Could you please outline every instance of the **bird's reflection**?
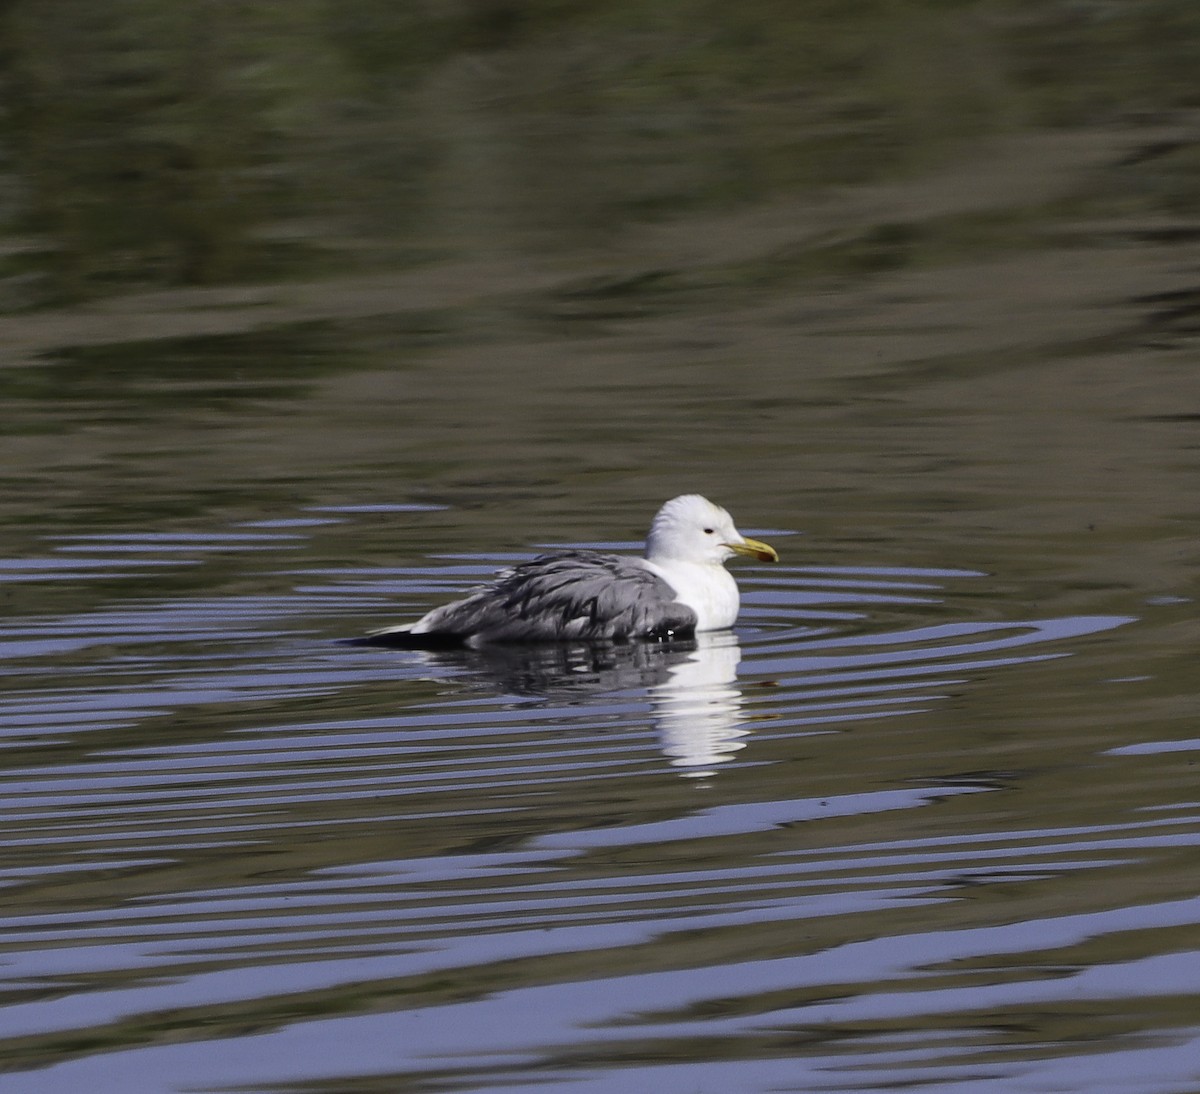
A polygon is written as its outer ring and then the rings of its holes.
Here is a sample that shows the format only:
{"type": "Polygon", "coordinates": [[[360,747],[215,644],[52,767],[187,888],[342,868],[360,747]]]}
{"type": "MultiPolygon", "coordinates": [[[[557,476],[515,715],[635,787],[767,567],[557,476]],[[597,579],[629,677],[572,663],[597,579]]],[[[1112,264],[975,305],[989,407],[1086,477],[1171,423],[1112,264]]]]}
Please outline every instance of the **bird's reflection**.
{"type": "Polygon", "coordinates": [[[561,701],[577,701],[587,696],[632,690],[646,690],[661,748],[672,765],[685,769],[687,775],[703,775],[730,758],[745,745],[740,713],[743,697],[735,679],[742,652],[732,632],[716,632],[671,642],[504,644],[473,650],[426,651],[421,655],[424,661],[471,676],[484,676],[491,685],[511,694],[538,696],[561,701]]]}
{"type": "Polygon", "coordinates": [[[668,667],[668,677],[650,688],[653,716],[662,749],[673,765],[688,769],[686,774],[699,775],[728,760],[746,745],[743,739],[749,732],[741,726],[740,712],[743,696],[735,681],[742,652],[732,632],[698,635],[690,655],[668,667]]]}

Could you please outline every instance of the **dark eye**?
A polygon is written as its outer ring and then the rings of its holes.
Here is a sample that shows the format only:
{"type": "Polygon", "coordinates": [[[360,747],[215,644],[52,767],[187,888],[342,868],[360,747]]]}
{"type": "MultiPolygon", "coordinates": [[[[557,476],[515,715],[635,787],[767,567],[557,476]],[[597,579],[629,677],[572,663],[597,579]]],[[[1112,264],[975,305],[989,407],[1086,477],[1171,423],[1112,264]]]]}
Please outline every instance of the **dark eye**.
{"type": "Polygon", "coordinates": [[[705,534],[712,534],[714,533],[714,529],[712,528],[705,528],[704,531],[705,534]]]}

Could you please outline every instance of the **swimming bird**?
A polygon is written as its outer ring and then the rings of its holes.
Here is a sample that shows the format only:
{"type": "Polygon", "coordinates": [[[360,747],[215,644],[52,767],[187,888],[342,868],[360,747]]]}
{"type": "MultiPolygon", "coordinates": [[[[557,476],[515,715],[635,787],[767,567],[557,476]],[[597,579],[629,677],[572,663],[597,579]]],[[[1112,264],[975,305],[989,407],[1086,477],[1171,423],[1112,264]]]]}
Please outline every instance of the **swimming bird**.
{"type": "Polygon", "coordinates": [[[723,564],[738,555],[775,563],[779,556],[773,547],[740,534],[728,512],[699,495],[689,494],[666,501],[652,521],[643,559],[578,549],[543,556],[502,571],[461,599],[434,609],[417,621],[372,632],[363,641],[369,644],[407,647],[478,646],[492,643],[546,641],[625,641],[633,639],[666,639],[732,627],[739,611],[739,589],[723,564]]]}

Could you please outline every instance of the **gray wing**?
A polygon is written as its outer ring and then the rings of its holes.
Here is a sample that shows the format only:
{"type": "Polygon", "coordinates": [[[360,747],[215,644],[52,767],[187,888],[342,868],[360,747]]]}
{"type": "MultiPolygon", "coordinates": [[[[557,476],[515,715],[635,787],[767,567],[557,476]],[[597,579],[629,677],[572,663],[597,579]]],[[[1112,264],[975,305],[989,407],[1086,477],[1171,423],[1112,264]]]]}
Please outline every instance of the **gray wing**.
{"type": "Polygon", "coordinates": [[[428,613],[408,634],[413,639],[435,636],[469,644],[557,640],[621,640],[640,637],[659,638],[691,635],[697,622],[692,610],[674,599],[674,591],[665,581],[632,559],[585,550],[540,557],[500,573],[493,581],[464,598],[428,613]]]}

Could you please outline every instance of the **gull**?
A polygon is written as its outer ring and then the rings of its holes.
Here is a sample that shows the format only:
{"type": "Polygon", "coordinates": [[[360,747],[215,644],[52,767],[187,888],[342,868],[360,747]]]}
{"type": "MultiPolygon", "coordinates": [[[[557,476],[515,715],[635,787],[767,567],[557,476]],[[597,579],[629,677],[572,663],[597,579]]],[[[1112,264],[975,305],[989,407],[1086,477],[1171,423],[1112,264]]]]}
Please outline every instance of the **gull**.
{"type": "Polygon", "coordinates": [[[373,632],[361,640],[368,644],[418,648],[468,646],[518,642],[663,640],[730,628],[738,617],[739,589],[724,564],[737,555],[775,563],[779,556],[773,547],[740,534],[727,510],[694,493],[668,500],[652,520],[643,559],[585,550],[573,550],[544,555],[505,570],[461,599],[434,609],[418,620],[373,632]]]}

